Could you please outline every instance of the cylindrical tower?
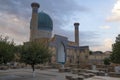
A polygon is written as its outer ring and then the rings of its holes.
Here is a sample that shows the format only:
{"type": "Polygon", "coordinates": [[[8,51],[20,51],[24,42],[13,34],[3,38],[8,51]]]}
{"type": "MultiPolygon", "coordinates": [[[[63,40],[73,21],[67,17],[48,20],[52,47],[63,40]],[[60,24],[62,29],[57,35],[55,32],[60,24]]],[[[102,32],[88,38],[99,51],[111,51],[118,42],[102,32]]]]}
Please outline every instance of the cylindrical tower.
{"type": "Polygon", "coordinates": [[[30,24],[30,41],[33,41],[36,35],[38,23],[38,8],[41,6],[39,4],[34,2],[34,3],[31,4],[32,10],[32,16],[30,24]]]}
{"type": "Polygon", "coordinates": [[[75,42],[78,47],[79,45],[79,23],[74,23],[75,31],[75,42]]]}

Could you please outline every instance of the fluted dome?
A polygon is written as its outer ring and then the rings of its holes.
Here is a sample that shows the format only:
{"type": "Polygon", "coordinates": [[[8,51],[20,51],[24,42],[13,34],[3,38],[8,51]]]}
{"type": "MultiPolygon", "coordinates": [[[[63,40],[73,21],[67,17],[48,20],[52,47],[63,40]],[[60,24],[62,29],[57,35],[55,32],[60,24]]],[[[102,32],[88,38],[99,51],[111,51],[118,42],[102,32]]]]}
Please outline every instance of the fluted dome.
{"type": "Polygon", "coordinates": [[[41,30],[52,31],[53,29],[53,22],[50,16],[47,14],[43,12],[39,12],[38,15],[38,29],[41,30]]]}

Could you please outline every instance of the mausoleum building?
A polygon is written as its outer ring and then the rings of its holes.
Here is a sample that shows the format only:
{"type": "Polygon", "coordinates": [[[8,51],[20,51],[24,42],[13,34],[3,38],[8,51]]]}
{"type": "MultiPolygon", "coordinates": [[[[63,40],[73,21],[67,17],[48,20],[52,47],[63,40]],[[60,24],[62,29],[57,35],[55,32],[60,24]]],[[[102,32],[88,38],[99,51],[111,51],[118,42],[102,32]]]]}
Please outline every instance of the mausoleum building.
{"type": "Polygon", "coordinates": [[[53,26],[53,22],[51,17],[46,13],[42,11],[40,12],[38,12],[38,10],[40,6],[38,3],[32,3],[31,5],[32,9],[32,13],[30,25],[30,41],[43,41],[48,43],[50,48],[52,51],[51,63],[58,63],[71,65],[72,64],[77,64],[88,63],[89,59],[88,61],[89,53],[89,46],[80,46],[79,43],[79,23],[74,23],[74,27],[75,31],[74,32],[75,36],[72,37],[75,37],[75,41],[70,41],[69,42],[68,37],[57,34],[56,34],[52,37],[53,26]]]}

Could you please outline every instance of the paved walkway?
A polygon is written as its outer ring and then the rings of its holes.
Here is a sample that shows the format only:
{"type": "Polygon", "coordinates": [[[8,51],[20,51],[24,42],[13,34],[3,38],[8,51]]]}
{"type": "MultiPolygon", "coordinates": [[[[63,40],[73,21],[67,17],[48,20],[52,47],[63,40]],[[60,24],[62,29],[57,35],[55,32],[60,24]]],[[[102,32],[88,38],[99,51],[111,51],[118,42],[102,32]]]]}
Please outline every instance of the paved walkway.
{"type": "MultiPolygon", "coordinates": [[[[52,69],[42,70],[36,69],[35,73],[35,77],[33,77],[32,73],[32,69],[9,69],[11,70],[7,70],[3,71],[5,70],[0,70],[0,80],[66,80],[65,77],[65,75],[69,75],[76,76],[75,74],[67,73],[59,73],[57,69],[52,69]]],[[[91,78],[85,79],[83,80],[120,80],[120,78],[105,77],[96,76],[91,78]]]]}

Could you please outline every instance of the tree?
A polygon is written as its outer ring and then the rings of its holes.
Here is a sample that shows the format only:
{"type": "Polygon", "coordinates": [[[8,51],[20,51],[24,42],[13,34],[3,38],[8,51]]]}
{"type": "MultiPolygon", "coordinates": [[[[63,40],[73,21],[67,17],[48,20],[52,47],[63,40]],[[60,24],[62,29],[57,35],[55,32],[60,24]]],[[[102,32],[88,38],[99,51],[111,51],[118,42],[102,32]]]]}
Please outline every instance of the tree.
{"type": "Polygon", "coordinates": [[[89,53],[91,56],[93,52],[90,50],[89,53]]]}
{"type": "Polygon", "coordinates": [[[8,62],[12,61],[14,57],[14,50],[15,52],[14,42],[12,41],[8,41],[8,37],[2,38],[4,37],[0,36],[0,64],[4,64],[2,63],[6,64],[8,62]]]}
{"type": "Polygon", "coordinates": [[[110,59],[109,58],[105,58],[104,61],[105,66],[106,65],[110,65],[110,59]]]}
{"type": "Polygon", "coordinates": [[[34,69],[34,65],[39,64],[45,63],[46,62],[50,59],[51,55],[50,53],[51,53],[48,47],[49,46],[43,45],[45,44],[38,42],[40,43],[36,42],[29,42],[31,43],[26,43],[28,44],[23,45],[21,55],[21,60],[25,63],[31,65],[33,71],[34,73],[35,67],[34,69]]]}
{"type": "Polygon", "coordinates": [[[116,38],[116,40],[114,44],[112,46],[112,54],[110,56],[111,62],[118,64],[120,64],[120,33],[116,38]]]}
{"type": "Polygon", "coordinates": [[[20,58],[21,54],[19,53],[21,53],[22,45],[16,45],[15,48],[15,56],[14,61],[19,62],[20,62],[20,58]]]}
{"type": "MultiPolygon", "coordinates": [[[[106,72],[108,72],[108,67],[110,64],[110,58],[106,58],[102,61],[104,61],[104,64],[106,68],[106,72]]],[[[107,73],[106,75],[108,75],[107,73]]]]}

